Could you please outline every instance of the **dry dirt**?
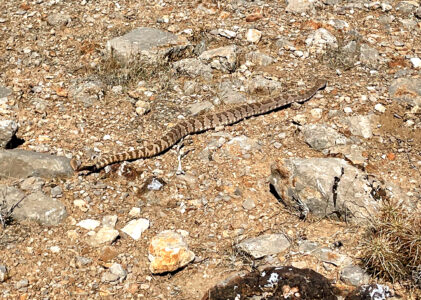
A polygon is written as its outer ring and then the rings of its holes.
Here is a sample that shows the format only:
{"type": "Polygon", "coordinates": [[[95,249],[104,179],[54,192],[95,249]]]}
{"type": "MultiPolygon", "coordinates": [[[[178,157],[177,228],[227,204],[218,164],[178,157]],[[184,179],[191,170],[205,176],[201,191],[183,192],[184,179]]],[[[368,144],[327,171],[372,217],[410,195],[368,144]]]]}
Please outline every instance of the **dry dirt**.
{"type": "MultiPolygon", "coordinates": [[[[69,217],[59,226],[47,227],[28,222],[12,223],[5,229],[0,229],[0,262],[8,266],[10,278],[0,285],[2,290],[9,290],[9,299],[82,299],[87,298],[200,299],[208,288],[227,276],[240,270],[253,270],[254,266],[271,263],[264,260],[255,261],[233,250],[240,231],[242,239],[268,233],[284,232],[294,245],[289,252],[277,255],[281,264],[295,264],[313,269],[338,283],[344,289],[353,289],[340,283],[337,267],[323,268],[323,264],[312,257],[297,254],[297,240],[310,239],[328,246],[340,240],[343,244],[341,251],[358,261],[358,242],[362,229],[334,220],[301,220],[282,205],[269,190],[270,165],[289,157],[324,157],[321,153],[310,148],[301,138],[292,118],[298,114],[304,115],[308,122],[330,123],[329,109],[342,111],[348,105],[356,116],[372,112],[378,115],[379,125],[371,139],[365,141],[365,149],[368,160],[367,171],[386,181],[395,182],[412,201],[419,201],[421,132],[403,125],[409,108],[390,99],[387,90],[397,70],[411,66],[399,64],[384,64],[373,74],[361,67],[341,71],[341,76],[319,56],[299,59],[286,50],[278,56],[275,43],[279,36],[286,36],[295,42],[295,48],[305,50],[305,37],[321,25],[339,36],[343,33],[325,24],[331,18],[343,19],[364,37],[389,42],[390,47],[376,48],[390,60],[407,62],[406,56],[421,56],[419,24],[416,40],[395,21],[388,30],[375,21],[384,13],[380,10],[356,10],[354,14],[336,15],[332,5],[321,5],[314,15],[305,16],[286,14],[284,1],[238,2],[242,13],[230,7],[236,1],[205,1],[201,4],[211,10],[202,13],[196,10],[201,1],[86,1],[21,1],[9,0],[0,2],[0,17],[6,20],[0,24],[0,84],[13,88],[13,95],[19,107],[15,118],[21,123],[17,136],[25,141],[18,148],[60,154],[88,156],[96,146],[103,154],[138,146],[141,141],[154,139],[175,123],[179,114],[186,114],[186,107],[195,100],[179,92],[187,78],[176,74],[168,67],[136,75],[133,80],[122,81],[123,92],[117,95],[111,91],[112,85],[118,85],[118,74],[104,61],[105,45],[108,40],[138,27],[152,27],[179,33],[186,29],[193,29],[192,42],[197,42],[201,33],[220,28],[256,28],[263,33],[261,43],[250,46],[245,38],[231,40],[207,34],[209,49],[223,45],[237,44],[246,49],[258,49],[279,59],[271,68],[254,68],[252,72],[265,72],[280,79],[285,88],[285,94],[297,94],[313,83],[315,77],[326,77],[332,90],[322,93],[297,109],[291,108],[246,120],[220,130],[235,136],[244,135],[259,142],[259,150],[248,152],[226,144],[212,153],[214,159],[206,163],[200,154],[218,132],[212,131],[193,136],[187,148],[192,150],[183,158],[184,176],[176,176],[177,158],[174,149],[152,159],[130,163],[127,174],[119,175],[115,166],[110,173],[101,172],[84,176],[76,174],[71,178],[48,180],[43,189],[47,194],[52,187],[59,185],[63,188],[62,202],[66,205],[69,217]],[[148,268],[148,244],[153,236],[166,229],[185,230],[190,234],[187,240],[197,259],[178,272],[162,275],[152,275],[148,268]],[[117,229],[132,219],[127,214],[133,207],[141,207],[141,217],[149,219],[152,224],[139,241],[123,236],[109,247],[90,247],[86,242],[86,230],[76,227],[75,222],[90,218],[98,220],[107,215],[118,215],[117,229]],[[104,98],[89,108],[67,96],[71,80],[94,75],[111,80],[104,98]],[[153,91],[152,96],[141,98],[151,104],[151,112],[143,117],[137,115],[128,95],[140,80],[146,80],[145,89],[153,91]],[[101,275],[113,262],[119,262],[130,274],[122,283],[113,284],[101,282],[101,275]],[[154,174],[167,182],[162,191],[144,193],[143,183],[154,174]],[[70,15],[72,21],[66,26],[52,27],[45,22],[48,16],[59,12],[70,15]],[[359,100],[371,93],[387,108],[385,113],[375,112],[373,102],[359,100]],[[74,200],[89,198],[89,211],[83,212],[73,204],[74,200]],[[85,267],[75,263],[77,256],[89,257],[94,261],[85,267]],[[33,103],[37,98],[47,101],[46,110],[38,111],[33,103]],[[241,204],[250,197],[257,207],[246,211],[241,204]],[[246,22],[245,16],[258,13],[263,17],[255,22],[246,22]],[[22,279],[28,279],[29,287],[19,290],[14,285],[22,279]],[[323,109],[321,119],[316,119],[310,114],[313,108],[323,109]],[[393,48],[392,36],[398,37],[405,46],[393,48]],[[102,191],[93,188],[98,182],[107,185],[102,191]],[[164,16],[169,16],[170,23],[157,23],[164,16]],[[60,246],[59,253],[51,253],[51,246],[60,246]],[[273,146],[274,141],[282,143],[280,150],[273,146]],[[40,85],[44,87],[38,94],[33,88],[40,85]],[[77,237],[69,238],[69,232],[77,231],[77,237]],[[283,132],[286,137],[281,140],[278,135],[283,132]],[[104,140],[104,135],[110,135],[112,139],[104,140]],[[40,57],[30,56],[36,51],[40,57]]],[[[203,81],[200,100],[212,100],[215,95],[213,90],[225,75],[217,73],[213,81],[203,81]]],[[[410,296],[397,284],[387,283],[405,298],[410,296]]],[[[10,178],[1,181],[12,184],[18,180],[10,178]]],[[[263,99],[268,96],[254,95],[263,99]]]]}

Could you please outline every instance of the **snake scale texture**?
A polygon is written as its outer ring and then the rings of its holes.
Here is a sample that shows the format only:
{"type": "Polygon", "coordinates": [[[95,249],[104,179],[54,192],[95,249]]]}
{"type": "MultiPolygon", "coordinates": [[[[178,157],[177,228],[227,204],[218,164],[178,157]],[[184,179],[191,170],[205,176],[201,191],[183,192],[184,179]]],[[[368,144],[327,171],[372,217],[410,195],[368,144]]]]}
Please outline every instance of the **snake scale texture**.
{"type": "Polygon", "coordinates": [[[301,96],[284,98],[280,97],[261,102],[241,105],[221,112],[189,118],[180,122],[165,133],[160,139],[133,150],[109,155],[105,155],[85,164],[81,164],[76,159],[72,159],[71,164],[72,168],[76,171],[90,170],[93,171],[100,170],[106,166],[114,163],[152,157],[157,155],[166,150],[188,135],[201,132],[221,126],[233,124],[246,118],[263,114],[270,112],[293,103],[302,103],[309,100],[316,94],[318,90],[323,89],[328,82],[324,79],[317,79],[313,87],[301,96]]]}

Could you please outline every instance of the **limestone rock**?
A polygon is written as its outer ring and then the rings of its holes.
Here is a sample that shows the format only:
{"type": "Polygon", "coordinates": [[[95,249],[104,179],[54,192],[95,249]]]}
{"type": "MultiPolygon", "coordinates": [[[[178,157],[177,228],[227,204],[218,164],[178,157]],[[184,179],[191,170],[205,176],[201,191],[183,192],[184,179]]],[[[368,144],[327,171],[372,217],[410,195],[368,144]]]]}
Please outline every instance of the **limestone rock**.
{"type": "Polygon", "coordinates": [[[372,196],[372,188],[370,184],[367,180],[367,175],[358,169],[350,165],[344,160],[336,158],[315,158],[305,159],[298,158],[285,160],[283,165],[279,167],[272,165],[272,173],[270,180],[278,195],[287,206],[299,211],[304,217],[309,212],[318,217],[338,217],[343,220],[358,224],[367,223],[379,210],[381,203],[377,202],[372,196]]]}
{"type": "Polygon", "coordinates": [[[70,159],[64,157],[56,156],[44,153],[40,153],[18,149],[11,150],[0,150],[0,177],[12,177],[16,178],[37,177],[53,178],[58,177],[67,177],[72,176],[74,172],[70,165],[70,159]]]}
{"type": "Polygon", "coordinates": [[[99,246],[103,244],[110,244],[119,236],[119,232],[116,230],[112,228],[108,227],[102,227],[98,232],[91,236],[88,240],[88,244],[92,245],[91,246],[95,247],[99,246]]]}
{"type": "Polygon", "coordinates": [[[188,58],[177,61],[173,65],[174,69],[178,72],[182,74],[185,74],[191,77],[201,76],[206,79],[208,80],[212,79],[213,75],[212,74],[212,69],[209,65],[204,63],[200,60],[195,58],[188,58]]]}
{"type": "Polygon", "coordinates": [[[123,229],[122,227],[122,231],[127,234],[135,240],[138,240],[141,236],[144,231],[149,228],[149,224],[150,224],[149,220],[141,218],[136,220],[131,220],[123,229]]]}
{"type": "Polygon", "coordinates": [[[16,133],[18,129],[18,125],[15,121],[11,120],[0,120],[0,148],[6,148],[16,133]]]}
{"type": "Polygon", "coordinates": [[[160,273],[171,272],[183,267],[195,259],[195,254],[189,250],[187,244],[181,235],[173,231],[163,231],[152,239],[149,246],[149,259],[151,262],[150,269],[153,274],[160,273]]]}
{"type": "Polygon", "coordinates": [[[43,225],[56,225],[62,222],[67,216],[67,212],[65,206],[58,200],[51,198],[39,191],[26,195],[19,189],[3,185],[0,188],[0,193],[5,196],[7,207],[10,207],[22,200],[18,206],[13,211],[11,217],[19,221],[24,220],[30,220],[35,221],[43,225]]]}
{"type": "Polygon", "coordinates": [[[187,44],[185,40],[169,32],[155,28],[139,27],[122,36],[114,38],[108,41],[106,47],[111,54],[126,61],[130,61],[140,55],[142,59],[146,59],[150,64],[165,57],[171,55],[176,55],[176,53],[184,51],[187,46],[187,44]]]}
{"type": "Polygon", "coordinates": [[[209,63],[212,68],[217,69],[221,71],[230,73],[235,71],[237,67],[237,48],[234,44],[229,46],[208,50],[203,52],[199,57],[203,62],[209,63]]]}
{"type": "Polygon", "coordinates": [[[389,88],[389,93],[392,99],[398,101],[405,102],[413,106],[421,106],[421,78],[399,78],[394,80],[393,80],[389,88]]]}
{"type": "Polygon", "coordinates": [[[310,124],[299,127],[304,137],[305,142],[310,146],[315,149],[320,151],[338,145],[343,145],[347,143],[348,139],[344,136],[332,128],[322,124],[310,124]]]}
{"type": "Polygon", "coordinates": [[[286,8],[287,13],[288,12],[297,13],[302,13],[313,9],[313,2],[315,1],[309,0],[287,0],[288,4],[286,8]]]}
{"type": "Polygon", "coordinates": [[[281,252],[287,249],[290,245],[289,241],[284,234],[267,234],[254,238],[250,238],[239,243],[236,247],[239,250],[246,253],[256,259],[269,255],[276,254],[281,252]]]}

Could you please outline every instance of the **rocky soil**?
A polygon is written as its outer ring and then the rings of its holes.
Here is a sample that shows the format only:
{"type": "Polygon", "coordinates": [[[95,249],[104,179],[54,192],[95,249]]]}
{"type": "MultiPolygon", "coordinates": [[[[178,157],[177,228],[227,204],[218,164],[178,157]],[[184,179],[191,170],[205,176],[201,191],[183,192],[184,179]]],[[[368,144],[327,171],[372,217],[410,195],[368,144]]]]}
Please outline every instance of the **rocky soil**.
{"type": "MultiPolygon", "coordinates": [[[[147,299],[238,299],[233,290],[240,286],[242,300],[251,297],[250,287],[261,289],[253,278],[263,277],[268,283],[266,293],[287,299],[354,299],[417,298],[417,290],[408,291],[401,283],[378,279],[362,265],[360,242],[366,225],[370,224],[386,199],[401,203],[410,210],[419,211],[421,196],[421,5],[416,1],[323,0],[245,1],[44,0],[26,1],[0,1],[0,148],[0,240],[0,297],[6,299],[140,298],[147,299]],[[84,161],[142,146],[145,141],[153,142],[178,121],[197,114],[217,112],[236,105],[261,101],[273,97],[298,95],[309,89],[319,77],[328,79],[327,87],[306,103],[296,104],[222,128],[194,135],[154,158],[111,165],[95,173],[75,172],[69,167],[71,157],[84,161]],[[177,172],[180,156],[183,172],[177,172]],[[291,279],[277,282],[280,275],[291,279]]],[[[258,290],[254,299],[267,299],[258,290]]]]}

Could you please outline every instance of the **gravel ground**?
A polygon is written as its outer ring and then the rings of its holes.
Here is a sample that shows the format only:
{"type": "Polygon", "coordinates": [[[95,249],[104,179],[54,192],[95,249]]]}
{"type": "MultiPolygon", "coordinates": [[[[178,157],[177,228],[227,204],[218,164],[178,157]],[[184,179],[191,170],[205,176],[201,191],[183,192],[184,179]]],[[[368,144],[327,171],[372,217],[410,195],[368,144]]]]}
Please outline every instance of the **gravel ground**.
{"type": "MultiPolygon", "coordinates": [[[[14,222],[0,231],[0,264],[8,267],[8,279],[0,284],[0,295],[6,299],[140,298],[149,299],[200,299],[208,289],[229,275],[241,270],[251,271],[257,266],[277,264],[311,268],[335,282],[344,291],[353,288],[339,282],[339,266],[327,265],[318,258],[297,252],[299,241],[309,239],[327,247],[341,240],[340,252],[358,263],[361,228],[333,219],[310,218],[303,220],[277,200],[269,188],[271,165],[293,157],[325,157],[330,155],[311,148],[300,133],[300,126],[314,123],[327,124],[348,138],[355,136],[354,127],[342,125],[346,117],[372,115],[371,136],[358,138],[365,162],[358,168],[398,187],[407,202],[419,206],[421,174],[421,126],[419,108],[416,104],[398,101],[391,95],[390,86],[396,78],[420,78],[421,38],[421,6],[414,1],[391,1],[384,2],[327,0],[308,3],[308,9],[283,1],[69,1],[51,0],[21,1],[0,1],[0,86],[10,88],[9,108],[2,106],[1,119],[14,119],[19,123],[18,148],[68,157],[77,156],[87,160],[93,155],[123,151],[159,137],[166,129],[190,114],[189,106],[211,102],[210,110],[220,111],[231,104],[224,103],[224,91],[235,89],[249,101],[261,101],[276,94],[297,95],[310,87],[316,78],[328,78],[328,87],[307,103],[246,120],[225,128],[194,135],[184,142],[182,162],[185,174],[176,176],[177,152],[173,149],[151,159],[137,161],[87,175],[77,174],[69,178],[44,179],[41,191],[58,199],[66,206],[68,217],[57,226],[47,226],[28,221],[14,222]],[[193,51],[164,65],[149,65],[141,69],[119,68],[114,60],[107,57],[106,42],[139,27],[159,28],[183,37],[193,46],[204,43],[208,50],[234,44],[238,48],[236,72],[215,71],[212,78],[184,76],[171,67],[174,61],[197,55],[193,51]],[[177,230],[185,235],[189,249],[195,253],[196,259],[179,271],[157,275],[149,270],[148,249],[151,239],[163,230],[177,230]],[[102,221],[105,216],[117,216],[116,229],[121,229],[137,215],[129,212],[134,208],[140,208],[139,217],[149,220],[150,226],[137,241],[122,233],[111,245],[96,246],[89,243],[89,231],[75,225],[86,218],[102,221]],[[270,233],[284,233],[292,245],[286,252],[256,260],[236,250],[234,245],[243,239],[270,233]],[[89,80],[97,80],[92,102],[74,96],[77,89],[89,80]],[[252,85],[269,78],[278,84],[274,91],[254,89],[252,85]],[[273,58],[271,63],[251,62],[250,53],[256,50],[273,58]],[[157,191],[148,189],[151,178],[160,178],[165,185],[157,191]],[[111,276],[113,263],[120,264],[128,276],[111,276]],[[327,36],[313,37],[322,44],[312,44],[310,37],[321,29],[327,30],[327,36]],[[135,111],[138,100],[151,110],[144,114],[135,111]],[[261,34],[260,40],[253,42],[256,34],[261,34]],[[360,48],[352,52],[353,42],[360,48]]],[[[412,297],[400,285],[381,281],[406,298],[412,297]]],[[[3,178],[1,182],[8,185],[20,185],[23,179],[3,178]]]]}

